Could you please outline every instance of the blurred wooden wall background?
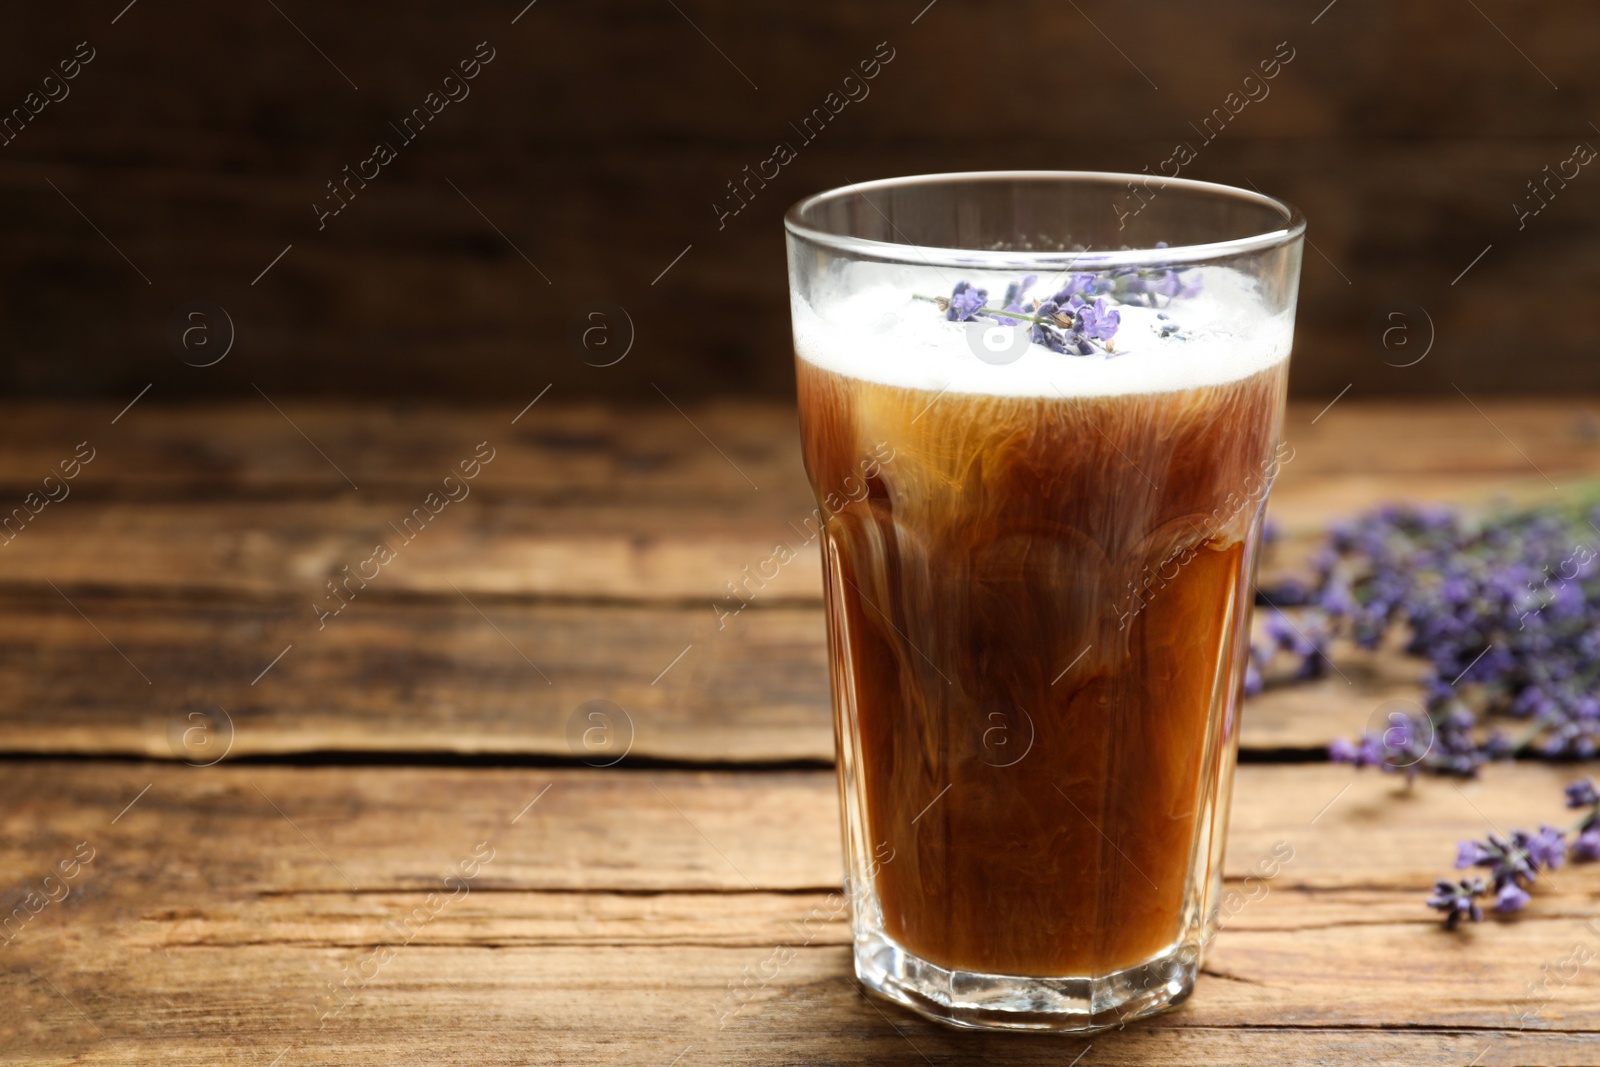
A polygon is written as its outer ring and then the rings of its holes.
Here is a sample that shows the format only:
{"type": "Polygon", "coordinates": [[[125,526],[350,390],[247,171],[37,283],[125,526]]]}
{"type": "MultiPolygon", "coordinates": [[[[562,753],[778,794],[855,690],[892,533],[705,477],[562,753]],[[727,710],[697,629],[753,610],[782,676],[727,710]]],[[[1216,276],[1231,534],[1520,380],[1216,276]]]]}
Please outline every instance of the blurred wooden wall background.
{"type": "Polygon", "coordinates": [[[536,0],[324,5],[292,0],[205,4],[184,0],[100,1],[12,12],[0,44],[0,110],[60,93],[0,146],[0,385],[8,395],[130,396],[152,381],[164,397],[302,394],[521,401],[551,383],[568,398],[790,391],[781,212],[802,195],[838,184],[903,173],[999,167],[1153,170],[1183,141],[1198,149],[1185,175],[1258,187],[1296,202],[1311,219],[1293,383],[1298,395],[1451,392],[1481,394],[1597,388],[1600,166],[1569,163],[1579,143],[1600,147],[1600,13],[1586,0],[1294,0],[1285,4],[935,1],[536,0]],[[225,307],[238,333],[231,353],[213,367],[186,366],[167,339],[174,310],[194,299],[225,307]],[[572,318],[592,300],[625,308],[637,334],[626,360],[590,367],[572,340],[572,318]],[[885,41],[894,57],[814,141],[802,145],[793,128],[885,41]],[[407,145],[391,129],[482,43],[494,59],[407,145]],[[1295,58],[1208,144],[1193,129],[1286,41],[1295,58]],[[312,204],[384,139],[398,155],[321,231],[312,204]],[[782,140],[799,156],[721,228],[714,205],[782,140]],[[95,54],[70,82],[43,82],[82,42],[95,54]]]}

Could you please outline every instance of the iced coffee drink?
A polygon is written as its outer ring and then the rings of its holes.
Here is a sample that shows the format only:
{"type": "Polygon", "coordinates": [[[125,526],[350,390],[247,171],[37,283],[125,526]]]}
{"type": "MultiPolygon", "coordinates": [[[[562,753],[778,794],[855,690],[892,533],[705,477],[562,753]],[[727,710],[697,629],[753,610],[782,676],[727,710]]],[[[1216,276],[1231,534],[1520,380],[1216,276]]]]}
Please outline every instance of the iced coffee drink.
{"type": "Polygon", "coordinates": [[[1236,741],[1254,557],[1265,498],[1276,470],[1298,264],[1299,219],[1267,198],[1183,182],[1162,190],[1164,232],[1138,247],[1096,249],[1115,226],[1097,213],[1114,188],[1103,176],[997,175],[918,179],[843,190],[800,204],[790,215],[796,366],[806,469],[825,509],[825,591],[858,975],[872,989],[935,1018],[962,1025],[1074,1030],[1113,1025],[1174,1003],[1188,995],[1215,906],[1236,741]],[[838,493],[876,455],[863,493],[838,493]]]}

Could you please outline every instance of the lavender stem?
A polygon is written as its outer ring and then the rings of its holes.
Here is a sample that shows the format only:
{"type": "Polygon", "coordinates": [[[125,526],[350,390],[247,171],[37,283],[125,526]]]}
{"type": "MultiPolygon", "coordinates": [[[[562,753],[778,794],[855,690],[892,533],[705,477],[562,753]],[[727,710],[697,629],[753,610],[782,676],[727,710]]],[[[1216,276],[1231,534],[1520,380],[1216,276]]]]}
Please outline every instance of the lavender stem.
{"type": "MultiPolygon", "coordinates": [[[[1060,321],[1055,318],[1030,314],[1009,312],[1001,309],[984,306],[973,312],[973,317],[985,314],[1005,317],[1038,324],[1057,326],[1061,325],[1060,321]]],[[[944,298],[913,294],[914,299],[938,304],[944,298]]]]}

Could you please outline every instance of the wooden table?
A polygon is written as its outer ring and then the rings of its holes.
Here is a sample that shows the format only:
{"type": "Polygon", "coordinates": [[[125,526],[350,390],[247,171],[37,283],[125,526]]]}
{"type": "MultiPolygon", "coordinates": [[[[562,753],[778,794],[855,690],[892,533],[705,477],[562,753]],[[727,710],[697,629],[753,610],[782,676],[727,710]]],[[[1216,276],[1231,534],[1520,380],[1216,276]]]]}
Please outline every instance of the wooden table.
{"type": "MultiPolygon", "coordinates": [[[[1600,867],[1567,868],[1544,881],[1524,916],[1446,933],[1421,901],[1436,877],[1450,874],[1456,839],[1562,817],[1560,789],[1581,767],[1497,765],[1469,784],[1358,773],[1320,761],[1327,739],[1359,730],[1383,698],[1415,692],[1413,664],[1342,656],[1343,678],[1271,693],[1247,705],[1227,869],[1234,886],[1282,841],[1294,856],[1226,925],[1190,1003],[1154,1020],[1088,1038],[958,1034],[864,997],[851,977],[846,918],[827,904],[841,872],[817,559],[805,554],[720,632],[711,603],[811,510],[790,408],[742,404],[618,411],[549,399],[478,411],[250,403],[227,407],[13,406],[0,411],[0,505],[64,488],[0,545],[0,798],[0,917],[13,917],[0,951],[0,1061],[48,1064],[682,1063],[1293,1063],[1600,1063],[1600,963],[1563,966],[1578,944],[1600,953],[1600,867]],[[426,510],[448,473],[490,452],[461,500],[426,510]],[[604,757],[581,742],[596,707],[612,716],[604,757]],[[83,443],[94,453],[69,483],[43,479],[83,443]],[[1527,1003],[1527,984],[1556,973],[1547,1002],[1527,1003]],[[326,581],[375,570],[334,599],[326,581]]],[[[1329,519],[1383,499],[1534,499],[1600,468],[1594,402],[1464,402],[1295,407],[1274,515],[1289,531],[1280,567],[1329,519]]]]}

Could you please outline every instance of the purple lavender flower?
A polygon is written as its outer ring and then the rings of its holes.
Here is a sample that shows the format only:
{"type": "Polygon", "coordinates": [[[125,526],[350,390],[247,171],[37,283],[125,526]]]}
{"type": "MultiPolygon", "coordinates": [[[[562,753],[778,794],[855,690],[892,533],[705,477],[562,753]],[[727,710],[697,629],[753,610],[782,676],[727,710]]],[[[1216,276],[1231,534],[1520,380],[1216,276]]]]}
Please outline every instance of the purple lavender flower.
{"type": "Polygon", "coordinates": [[[1027,275],[1008,285],[999,311],[987,307],[988,292],[964,280],[956,283],[949,298],[921,298],[935,301],[951,322],[968,322],[985,319],[1007,326],[1028,326],[1030,341],[1058,353],[1084,356],[1109,352],[1109,344],[1120,326],[1121,314],[1100,293],[1113,292],[1115,287],[1104,277],[1086,273],[1071,274],[1065,284],[1053,297],[1030,308],[1027,292],[1038,281],[1037,275],[1027,275]],[[1086,298],[1096,297],[1091,305],[1086,298]]]}
{"type": "Polygon", "coordinates": [[[1515,830],[1512,837],[1517,843],[1509,842],[1492,832],[1484,842],[1464,841],[1459,843],[1456,869],[1462,869],[1475,866],[1489,868],[1492,882],[1497,891],[1508,883],[1531,883],[1537,878],[1537,867],[1524,845],[1531,837],[1524,832],[1515,830]]]}
{"type": "Polygon", "coordinates": [[[1474,866],[1493,864],[1498,856],[1497,850],[1482,842],[1473,840],[1458,841],[1458,856],[1454,867],[1459,870],[1474,866]]]}
{"type": "Polygon", "coordinates": [[[1160,267],[1151,269],[1125,268],[1111,272],[1109,278],[1098,281],[1093,288],[1095,292],[1107,292],[1120,302],[1149,307],[1163,307],[1178,299],[1192,298],[1202,290],[1202,284],[1198,272],[1192,269],[1160,267]]]}
{"type": "Polygon", "coordinates": [[[1571,847],[1571,858],[1576,862],[1589,862],[1600,859],[1600,828],[1592,828],[1580,832],[1571,847]]]}
{"type": "Polygon", "coordinates": [[[1600,793],[1592,779],[1587,777],[1578,781],[1570,783],[1565,787],[1566,805],[1569,809],[1592,808],[1600,804],[1600,793]]]}
{"type": "Polygon", "coordinates": [[[1347,583],[1331,581],[1324,585],[1316,601],[1331,617],[1344,618],[1352,616],[1360,609],[1347,583]]]}
{"type": "Polygon", "coordinates": [[[1567,843],[1563,832],[1544,823],[1537,834],[1530,834],[1520,831],[1513,832],[1514,843],[1527,855],[1530,865],[1537,869],[1542,868],[1551,870],[1558,869],[1562,866],[1567,854],[1567,843]]]}
{"type": "Polygon", "coordinates": [[[1442,879],[1437,881],[1433,896],[1428,899],[1427,905],[1445,913],[1445,927],[1453,930],[1464,916],[1473,922],[1482,922],[1482,910],[1476,899],[1488,890],[1483,881],[1475,878],[1471,880],[1463,879],[1458,882],[1442,879]]]}
{"type": "Polygon", "coordinates": [[[1330,742],[1328,749],[1329,759],[1333,762],[1348,763],[1358,768],[1385,764],[1386,751],[1382,737],[1370,731],[1363,734],[1357,743],[1353,743],[1346,739],[1340,738],[1330,742]]]}
{"type": "Polygon", "coordinates": [[[1104,296],[1097,298],[1092,306],[1085,306],[1079,314],[1078,324],[1081,334],[1087,338],[1104,342],[1111,341],[1120,326],[1120,313],[1109,308],[1104,296]]]}
{"type": "Polygon", "coordinates": [[[1554,708],[1554,703],[1546,697],[1539,685],[1528,685],[1511,700],[1505,709],[1508,714],[1520,718],[1543,718],[1554,708]]]}
{"type": "MultiPolygon", "coordinates": [[[[1035,323],[1030,332],[1030,339],[1033,343],[1042,345],[1051,351],[1064,354],[1068,352],[1066,341],[1062,331],[1044,323],[1035,323]]],[[[1040,304],[1036,312],[1040,317],[1048,317],[1056,315],[1060,309],[1054,300],[1047,300],[1040,304]]],[[[1076,352],[1075,346],[1072,351],[1076,352]]]]}
{"type": "Polygon", "coordinates": [[[1174,299],[1187,299],[1197,295],[1202,287],[1198,274],[1192,270],[1168,269],[1155,273],[1147,282],[1148,292],[1166,298],[1169,303],[1174,299]]]}
{"type": "Polygon", "coordinates": [[[1425,757],[1429,767],[1436,772],[1464,777],[1473,777],[1480,766],[1490,758],[1488,747],[1478,743],[1473,734],[1475,718],[1471,711],[1453,700],[1433,701],[1436,711],[1432,714],[1436,724],[1432,744],[1419,754],[1417,767],[1425,757]]]}
{"type": "Polygon", "coordinates": [[[948,302],[946,317],[948,321],[962,322],[972,320],[985,305],[987,300],[987,290],[974,287],[964,280],[956,283],[948,302]]]}
{"type": "Polygon", "coordinates": [[[1002,305],[1003,310],[1022,312],[1028,310],[1021,304],[1028,290],[1038,281],[1038,275],[1029,274],[1017,281],[1008,285],[1002,305]]]}
{"type": "Polygon", "coordinates": [[[1530,895],[1523,889],[1514,883],[1507,883],[1499,888],[1496,893],[1495,910],[1502,912],[1512,912],[1522,910],[1531,899],[1530,895]]]}
{"type": "Polygon", "coordinates": [[[1425,717],[1391,712],[1389,718],[1390,725],[1384,730],[1380,736],[1386,749],[1408,753],[1421,746],[1426,746],[1432,732],[1425,717]]]}
{"type": "Polygon", "coordinates": [[[1083,294],[1092,291],[1096,281],[1096,275],[1089,273],[1075,273],[1070,275],[1067,281],[1059,291],[1049,298],[1061,307],[1069,306],[1076,297],[1080,306],[1083,302],[1083,294]]]}
{"type": "Polygon", "coordinates": [[[1501,760],[1511,758],[1515,752],[1515,744],[1502,730],[1497,727],[1490,730],[1482,746],[1482,755],[1489,760],[1501,760]]]}
{"type": "Polygon", "coordinates": [[[1271,644],[1263,659],[1270,659],[1276,652],[1282,652],[1293,666],[1291,677],[1295,680],[1304,680],[1324,676],[1331,662],[1324,651],[1332,636],[1328,618],[1319,612],[1302,613],[1297,624],[1286,612],[1275,609],[1264,617],[1263,627],[1271,644]]]}

